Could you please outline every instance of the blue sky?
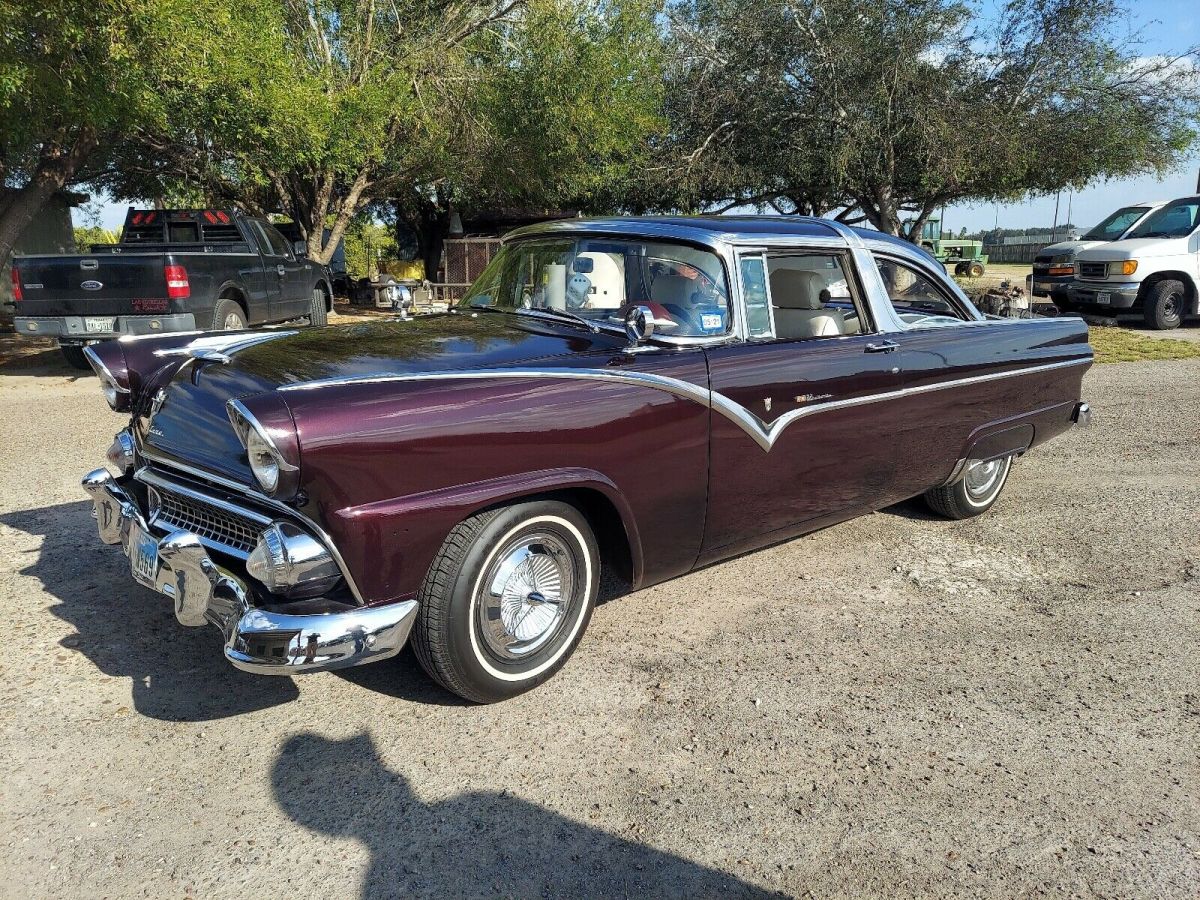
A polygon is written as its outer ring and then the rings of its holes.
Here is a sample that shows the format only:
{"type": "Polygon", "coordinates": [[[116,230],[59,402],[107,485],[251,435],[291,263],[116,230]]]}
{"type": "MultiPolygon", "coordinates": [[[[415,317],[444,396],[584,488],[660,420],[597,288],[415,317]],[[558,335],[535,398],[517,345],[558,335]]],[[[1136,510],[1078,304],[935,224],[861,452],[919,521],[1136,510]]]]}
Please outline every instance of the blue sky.
{"type": "MultiPolygon", "coordinates": [[[[1197,182],[1200,159],[1200,153],[1186,163],[1184,168],[1161,179],[1147,177],[1099,183],[1071,195],[1061,194],[1059,222],[1064,224],[1069,202],[1072,222],[1085,229],[1095,224],[1120,206],[1143,200],[1168,199],[1200,192],[1197,182]]],[[[1126,0],[1129,33],[1140,35],[1139,55],[1173,53],[1200,44],[1200,2],[1196,0],[1126,0]]],[[[986,204],[952,206],[947,208],[943,228],[957,232],[963,227],[972,232],[998,226],[1012,228],[1049,226],[1054,220],[1055,196],[1034,198],[1025,202],[998,205],[986,204]]],[[[107,202],[98,197],[102,204],[101,223],[106,228],[118,228],[124,221],[127,205],[107,202]]],[[[995,5],[1000,0],[984,0],[984,5],[995,5]]],[[[77,214],[77,224],[83,224],[77,214]]]]}

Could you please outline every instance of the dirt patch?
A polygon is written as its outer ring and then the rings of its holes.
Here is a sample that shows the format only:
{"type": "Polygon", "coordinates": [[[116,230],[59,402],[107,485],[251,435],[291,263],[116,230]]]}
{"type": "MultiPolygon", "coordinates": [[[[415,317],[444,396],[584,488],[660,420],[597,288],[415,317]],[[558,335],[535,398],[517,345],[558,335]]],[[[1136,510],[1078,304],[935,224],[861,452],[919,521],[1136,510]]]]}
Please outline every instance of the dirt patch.
{"type": "Polygon", "coordinates": [[[1193,459],[1200,395],[1178,389],[1200,379],[1200,360],[1098,366],[1084,381],[1097,426],[1073,432],[1021,460],[995,510],[969,522],[938,521],[912,502],[601,605],[577,654],[554,680],[531,694],[491,708],[468,707],[430,684],[410,657],[346,672],[281,680],[240,674],[225,664],[213,630],[180,628],[165,600],[133,585],[122,554],[99,543],[77,479],[98,463],[121,419],[108,411],[93,379],[23,373],[0,377],[6,452],[0,458],[0,583],[7,619],[0,669],[0,757],[6,760],[0,816],[0,896],[243,896],[261,889],[340,896],[952,896],[1077,895],[1193,898],[1200,879],[1200,584],[1196,522],[1200,488],[1193,459]]]}

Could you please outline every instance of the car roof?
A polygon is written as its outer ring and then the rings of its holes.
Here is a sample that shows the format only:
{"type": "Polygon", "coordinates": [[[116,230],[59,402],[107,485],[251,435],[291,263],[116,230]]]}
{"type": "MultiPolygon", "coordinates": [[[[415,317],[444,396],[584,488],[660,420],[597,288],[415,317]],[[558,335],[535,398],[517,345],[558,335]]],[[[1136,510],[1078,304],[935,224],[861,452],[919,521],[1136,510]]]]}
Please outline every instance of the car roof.
{"type": "Polygon", "coordinates": [[[557,219],[522,227],[505,235],[505,239],[519,239],[537,235],[570,232],[588,232],[604,234],[634,234],[647,237],[670,237],[707,244],[717,242],[738,243],[809,238],[848,243],[847,235],[852,232],[862,241],[891,245],[910,253],[921,248],[904,239],[871,229],[849,226],[829,219],[807,216],[733,215],[698,215],[694,216],[624,216],[557,219]]]}

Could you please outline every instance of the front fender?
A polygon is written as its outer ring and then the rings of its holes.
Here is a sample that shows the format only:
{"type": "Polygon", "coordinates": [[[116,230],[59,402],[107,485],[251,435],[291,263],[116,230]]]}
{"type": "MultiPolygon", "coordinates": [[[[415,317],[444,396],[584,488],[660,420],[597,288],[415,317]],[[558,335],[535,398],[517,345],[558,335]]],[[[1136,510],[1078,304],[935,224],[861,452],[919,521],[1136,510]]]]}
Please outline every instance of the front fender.
{"type": "Polygon", "coordinates": [[[491,506],[563,490],[587,490],[601,493],[613,506],[620,517],[629,546],[634,586],[641,583],[644,570],[642,542],[633,510],[621,491],[606,475],[591,469],[568,467],[503,476],[473,483],[437,489],[339,510],[333,516],[336,532],[356,535],[356,539],[341,551],[352,571],[373,570],[379,582],[399,587],[398,596],[412,596],[448,534],[459,522],[491,506]]]}

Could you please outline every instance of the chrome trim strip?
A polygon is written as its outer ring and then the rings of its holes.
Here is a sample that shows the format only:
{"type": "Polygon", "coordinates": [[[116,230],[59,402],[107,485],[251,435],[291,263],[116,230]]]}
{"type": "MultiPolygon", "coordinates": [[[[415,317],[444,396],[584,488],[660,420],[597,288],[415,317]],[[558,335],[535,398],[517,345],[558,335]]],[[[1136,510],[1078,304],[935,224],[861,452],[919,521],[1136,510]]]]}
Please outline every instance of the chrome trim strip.
{"type": "Polygon", "coordinates": [[[104,363],[103,363],[90,345],[86,345],[83,349],[84,354],[97,375],[102,381],[106,381],[120,394],[129,395],[130,391],[128,387],[122,387],[120,382],[116,379],[104,363]]]}
{"type": "Polygon", "coordinates": [[[163,477],[148,467],[144,466],[136,471],[133,478],[147,485],[179,494],[230,513],[253,521],[264,526],[270,525],[274,521],[271,517],[250,509],[198,491],[163,477]]]}
{"type": "Polygon", "coordinates": [[[331,553],[357,602],[362,606],[366,603],[349,569],[332,538],[319,524],[295,508],[255,490],[244,483],[237,482],[205,470],[159,456],[148,450],[143,442],[140,452],[142,457],[168,469],[177,471],[228,489],[238,494],[245,496],[298,522],[318,538],[331,553]]]}
{"type": "Polygon", "coordinates": [[[241,418],[247,426],[259,434],[266,442],[275,456],[277,464],[282,472],[298,472],[298,467],[286,459],[271,436],[269,432],[245,406],[241,401],[235,398],[226,402],[227,415],[237,435],[246,449],[246,434],[239,426],[237,418],[241,418]]]}
{"type": "Polygon", "coordinates": [[[290,384],[277,388],[282,392],[300,391],[340,385],[455,380],[538,378],[609,381],[660,390],[701,404],[719,413],[739,427],[765,451],[769,452],[784,430],[794,421],[821,413],[968,385],[1073,366],[1092,364],[1090,357],[973,376],[816,404],[786,413],[768,424],[746,408],[722,394],[689,382],[649,373],[588,369],[522,369],[470,370],[403,374],[385,373],[363,376],[344,376],[290,384]]]}

